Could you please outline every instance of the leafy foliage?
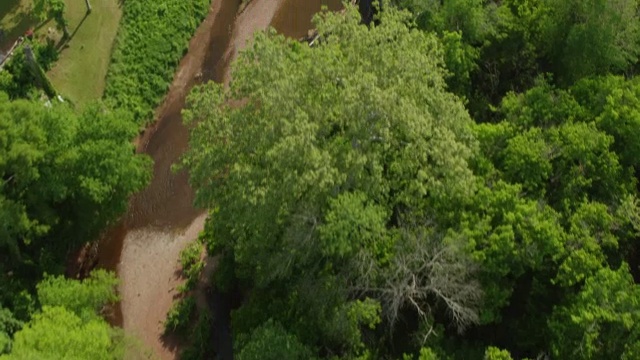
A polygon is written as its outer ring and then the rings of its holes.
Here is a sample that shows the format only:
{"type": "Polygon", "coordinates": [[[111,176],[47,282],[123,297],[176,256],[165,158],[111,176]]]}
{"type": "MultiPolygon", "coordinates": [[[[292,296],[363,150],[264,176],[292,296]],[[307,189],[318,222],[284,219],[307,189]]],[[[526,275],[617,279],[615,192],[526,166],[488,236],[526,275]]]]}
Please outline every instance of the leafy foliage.
{"type": "MultiPolygon", "coordinates": [[[[630,300],[619,307],[623,289],[634,292],[630,271],[636,276],[640,214],[637,197],[639,92],[636,79],[595,75],[629,72],[637,63],[637,3],[629,1],[565,3],[549,0],[519,1],[403,1],[398,2],[413,12],[412,17],[387,6],[370,27],[361,26],[351,9],[343,15],[318,17],[319,39],[311,47],[287,41],[271,33],[260,34],[236,63],[229,91],[215,85],[202,86],[191,96],[186,116],[193,123],[192,149],[183,160],[197,191],[197,204],[212,209],[203,236],[211,253],[222,255],[221,285],[235,284],[249,291],[243,304],[233,314],[233,331],[237,339],[247,339],[268,324],[269,338],[288,337],[321,358],[394,358],[406,352],[406,357],[507,359],[546,356],[573,358],[632,358],[637,352],[633,314],[640,308],[630,300]],[[605,300],[593,290],[595,282],[627,262],[634,262],[624,281],[606,281],[613,296],[605,300]],[[613,326],[600,326],[583,308],[606,307],[613,326]],[[459,98],[467,98],[477,124],[471,124],[459,98]]],[[[278,354],[279,350],[261,345],[262,352],[278,354]]],[[[242,341],[237,350],[253,349],[242,341]]]]}
{"type": "MultiPolygon", "coordinates": [[[[126,209],[130,195],[144,186],[149,178],[150,162],[147,157],[135,154],[130,140],[136,133],[136,128],[123,112],[109,111],[99,104],[89,105],[80,116],[64,104],[55,103],[48,106],[38,102],[23,100],[10,101],[5,94],[0,93],[0,306],[10,309],[17,319],[27,321],[36,304],[30,295],[44,272],[60,275],[68,252],[94,236],[126,209]]],[[[85,286],[91,293],[83,293],[71,284],[60,278],[50,277],[41,286],[41,300],[52,307],[60,306],[60,298],[76,316],[83,317],[78,308],[87,303],[94,304],[89,313],[99,310],[100,297],[112,290],[105,288],[93,287],[94,281],[90,279],[85,286]]],[[[51,316],[67,316],[57,312],[51,316]]]]}
{"type": "Polygon", "coordinates": [[[116,302],[118,298],[115,292],[118,281],[114,274],[101,270],[96,270],[92,272],[90,277],[81,281],[70,280],[60,276],[47,276],[37,286],[37,290],[38,298],[42,306],[47,306],[51,307],[62,306],[75,314],[82,319],[87,319],[96,316],[106,304],[116,302]]]}
{"type": "Polygon", "coordinates": [[[189,336],[190,342],[180,354],[180,358],[183,360],[199,360],[205,358],[215,351],[214,346],[215,346],[211,339],[214,333],[213,330],[213,321],[211,315],[205,312],[199,314],[197,323],[192,328],[189,336]]]}
{"type": "Polygon", "coordinates": [[[176,301],[172,306],[167,315],[167,318],[164,323],[165,333],[174,332],[180,334],[186,333],[186,329],[188,328],[195,313],[196,307],[195,297],[191,296],[187,296],[176,301]]]}
{"type": "Polygon", "coordinates": [[[251,298],[234,315],[235,332],[247,335],[271,318],[309,347],[326,348],[341,354],[365,354],[361,328],[387,318],[386,325],[393,330],[397,315],[406,312],[428,320],[434,307],[445,309],[459,328],[477,321],[476,310],[481,293],[477,287],[469,254],[444,236],[447,213],[472,193],[476,183],[467,162],[476,145],[471,136],[471,122],[459,99],[444,90],[443,51],[436,38],[407,27],[407,14],[391,10],[384,13],[380,26],[368,28],[359,24],[357,13],[351,8],[345,15],[325,15],[317,22],[323,41],[311,48],[270,33],[258,35],[251,49],[241,55],[234,69],[234,81],[229,92],[216,85],[204,86],[191,95],[188,116],[194,123],[190,151],[182,163],[191,169],[191,180],[197,191],[197,204],[217,209],[208,224],[210,247],[232,259],[238,277],[252,286],[251,298]],[[243,107],[228,106],[232,99],[247,99],[243,107]]]}
{"type": "Polygon", "coordinates": [[[202,250],[202,244],[198,241],[197,241],[190,244],[181,251],[179,257],[182,271],[186,279],[185,283],[179,286],[179,291],[183,293],[192,290],[196,285],[202,270],[204,267],[204,262],[201,258],[202,250]]]}
{"type": "MultiPolygon", "coordinates": [[[[116,279],[114,274],[103,271],[96,271],[82,282],[56,277],[49,277],[38,285],[38,294],[42,309],[33,316],[31,320],[15,333],[10,354],[0,356],[2,360],[21,359],[120,359],[124,357],[125,343],[122,334],[108,325],[98,314],[98,310],[104,305],[117,299],[115,292],[116,279]],[[73,297],[74,292],[79,298],[73,297]]],[[[13,331],[17,330],[18,324],[13,320],[13,331]]]]}
{"type": "Polygon", "coordinates": [[[45,306],[41,313],[35,315],[32,321],[16,334],[11,354],[0,357],[4,360],[19,359],[87,359],[120,359],[122,355],[114,341],[114,332],[104,320],[94,319],[84,323],[80,317],[62,307],[51,307],[45,306]]]}
{"type": "Polygon", "coordinates": [[[175,68],[186,50],[187,42],[207,12],[210,0],[196,0],[192,1],[172,0],[159,1],[151,0],[128,0],[123,3],[124,12],[113,53],[105,90],[105,98],[113,108],[123,109],[132,114],[136,124],[143,125],[152,120],[154,108],[159,104],[172,79],[175,68]]]}
{"type": "Polygon", "coordinates": [[[554,357],[566,359],[586,359],[603,358],[630,359],[637,355],[638,344],[640,340],[640,323],[638,307],[638,299],[640,295],[640,287],[634,283],[629,271],[628,267],[625,263],[617,270],[603,268],[587,280],[582,290],[565,305],[557,307],[549,324],[551,330],[555,335],[552,350],[554,357]]]}
{"type": "Polygon", "coordinates": [[[246,344],[240,344],[242,349],[238,354],[238,359],[243,360],[274,360],[283,359],[300,360],[313,359],[312,354],[296,337],[290,334],[279,324],[272,321],[268,321],[253,331],[249,338],[245,340],[246,344]]]}
{"type": "Polygon", "coordinates": [[[634,0],[547,0],[548,6],[550,10],[548,19],[544,24],[543,35],[548,41],[548,50],[550,58],[555,65],[555,72],[562,81],[570,84],[583,77],[591,75],[601,75],[610,72],[621,72],[627,70],[629,66],[637,62],[640,54],[640,30],[639,3],[634,0]]]}
{"type": "MultiPolygon", "coordinates": [[[[9,95],[11,99],[30,98],[34,99],[38,98],[37,86],[37,80],[26,61],[23,44],[17,50],[15,50],[12,56],[3,67],[3,69],[0,73],[0,91],[4,92],[9,95]]],[[[53,64],[58,58],[58,53],[53,42],[48,40],[45,44],[27,41],[25,42],[30,45],[33,51],[36,60],[39,66],[45,71],[50,69],[53,64]]]]}
{"type": "Polygon", "coordinates": [[[62,103],[49,108],[39,103],[22,100],[9,101],[6,96],[0,95],[0,171],[3,181],[0,203],[3,207],[0,213],[8,217],[2,220],[3,237],[0,246],[12,251],[3,252],[3,263],[10,268],[23,257],[38,261],[47,270],[46,256],[64,255],[70,246],[89,239],[126,209],[128,196],[145,185],[149,177],[149,162],[146,157],[133,154],[133,147],[128,140],[134,136],[136,129],[122,112],[111,112],[98,105],[90,106],[80,117],[62,103]]]}
{"type": "Polygon", "coordinates": [[[7,353],[11,351],[12,343],[12,338],[14,333],[22,328],[23,324],[22,322],[14,318],[13,314],[7,309],[0,307],[0,355],[7,353]]]}
{"type": "Polygon", "coordinates": [[[35,16],[41,21],[51,18],[55,20],[58,27],[64,31],[64,36],[68,37],[69,35],[67,31],[67,22],[65,16],[66,4],[64,0],[33,0],[34,5],[33,10],[35,16]]]}

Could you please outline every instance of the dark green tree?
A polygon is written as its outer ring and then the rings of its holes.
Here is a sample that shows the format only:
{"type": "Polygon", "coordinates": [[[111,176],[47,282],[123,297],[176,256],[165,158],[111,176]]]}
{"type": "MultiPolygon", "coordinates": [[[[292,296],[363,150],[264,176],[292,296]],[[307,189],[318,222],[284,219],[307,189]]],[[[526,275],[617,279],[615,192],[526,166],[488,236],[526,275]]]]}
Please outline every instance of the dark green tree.
{"type": "Polygon", "coordinates": [[[13,310],[24,301],[11,300],[24,289],[32,287],[44,271],[58,273],[62,272],[67,253],[86,241],[93,239],[108,224],[116,219],[126,209],[130,195],[144,186],[149,178],[149,158],[135,154],[130,140],[137,134],[137,128],[126,114],[116,111],[110,111],[98,104],[90,106],[79,116],[69,107],[56,101],[48,106],[39,102],[23,100],[10,101],[5,94],[0,94],[0,235],[0,304],[13,310]]]}
{"type": "Polygon", "coordinates": [[[99,270],[92,273],[90,277],[81,282],[60,277],[48,277],[38,285],[38,297],[43,308],[33,316],[31,320],[15,333],[11,351],[8,355],[0,355],[1,360],[24,359],[85,359],[114,360],[123,358],[126,342],[121,331],[110,327],[100,316],[100,311],[104,306],[117,300],[115,289],[117,282],[114,274],[99,270]]]}
{"type": "Polygon", "coordinates": [[[53,18],[60,29],[64,30],[63,31],[64,38],[68,38],[70,35],[68,28],[68,23],[65,17],[66,4],[64,0],[33,0],[33,10],[35,15],[40,21],[44,21],[48,19],[53,18]]]}
{"type": "Polygon", "coordinates": [[[640,305],[638,301],[640,294],[640,287],[634,283],[627,265],[623,264],[618,270],[603,268],[587,280],[584,287],[575,297],[569,298],[566,304],[557,308],[549,322],[549,328],[553,335],[552,352],[554,357],[566,359],[632,359],[637,355],[640,344],[640,305]]]}
{"type": "Polygon", "coordinates": [[[640,20],[638,2],[634,0],[543,0],[549,10],[548,15],[543,23],[543,32],[546,42],[542,44],[541,49],[546,49],[556,77],[564,84],[571,84],[583,77],[594,75],[602,75],[610,72],[621,73],[637,63],[640,52],[640,20]]]}

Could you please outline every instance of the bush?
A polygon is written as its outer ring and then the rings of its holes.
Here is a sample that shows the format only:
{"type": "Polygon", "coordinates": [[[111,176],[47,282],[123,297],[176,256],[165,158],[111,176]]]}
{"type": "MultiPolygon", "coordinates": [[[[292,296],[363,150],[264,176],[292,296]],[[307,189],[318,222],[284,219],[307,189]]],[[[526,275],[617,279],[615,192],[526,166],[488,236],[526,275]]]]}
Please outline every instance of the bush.
{"type": "Polygon", "coordinates": [[[196,311],[196,304],[194,296],[190,296],[179,300],[173,304],[167,315],[164,325],[164,330],[165,334],[172,332],[180,334],[184,334],[187,329],[190,322],[196,311]]]}
{"type": "Polygon", "coordinates": [[[176,68],[187,47],[189,39],[206,14],[210,0],[126,0],[124,4],[124,12],[107,76],[105,96],[112,106],[125,109],[133,113],[137,124],[142,125],[152,120],[154,108],[158,105],[169,86],[176,68]]]}
{"type": "Polygon", "coordinates": [[[201,259],[202,245],[198,242],[193,242],[180,252],[180,262],[184,276],[186,277],[186,282],[178,287],[179,292],[184,293],[193,289],[197,282],[201,272],[204,267],[204,263],[201,259]]]}

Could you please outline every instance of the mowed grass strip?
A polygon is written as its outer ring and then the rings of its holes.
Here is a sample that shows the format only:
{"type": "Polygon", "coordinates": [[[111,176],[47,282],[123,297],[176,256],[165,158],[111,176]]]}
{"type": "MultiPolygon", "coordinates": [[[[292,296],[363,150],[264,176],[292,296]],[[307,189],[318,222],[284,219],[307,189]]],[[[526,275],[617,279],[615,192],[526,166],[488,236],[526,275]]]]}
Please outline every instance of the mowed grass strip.
{"type": "Polygon", "coordinates": [[[133,113],[137,123],[142,126],[153,119],[153,111],[160,103],[170,84],[179,61],[186,52],[189,40],[207,13],[210,0],[125,0],[124,11],[107,78],[105,98],[111,106],[126,109],[133,113]]]}
{"type": "Polygon", "coordinates": [[[113,46],[122,14],[121,4],[120,0],[91,0],[93,11],[87,15],[85,2],[81,0],[66,0],[66,16],[71,37],[61,50],[59,59],[48,75],[52,83],[58,92],[72,100],[76,105],[81,106],[93,100],[99,99],[103,96],[106,76],[110,62],[113,46]]]}

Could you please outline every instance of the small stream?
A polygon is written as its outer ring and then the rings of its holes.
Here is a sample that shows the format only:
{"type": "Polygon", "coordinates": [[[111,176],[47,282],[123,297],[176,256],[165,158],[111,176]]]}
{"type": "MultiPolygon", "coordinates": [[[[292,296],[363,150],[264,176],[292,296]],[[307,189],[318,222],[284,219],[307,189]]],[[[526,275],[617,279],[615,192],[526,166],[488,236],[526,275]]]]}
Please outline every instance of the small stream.
{"type": "MultiPolygon", "coordinates": [[[[198,76],[190,76],[185,83],[174,86],[182,71],[183,63],[166,98],[157,113],[157,124],[142,137],[137,152],[146,153],[154,159],[153,178],[148,187],[131,198],[129,210],[118,224],[104,235],[100,243],[98,261],[100,267],[120,272],[122,266],[123,250],[132,243],[144,244],[143,233],[147,229],[172,235],[186,228],[204,211],[193,207],[194,192],[188,184],[188,176],[185,171],[174,173],[171,168],[188,147],[188,131],[182,123],[181,113],[189,90],[200,81],[210,81],[223,82],[231,59],[227,56],[234,29],[241,24],[235,24],[241,0],[212,0],[221,2],[212,21],[208,18],[201,26],[208,26],[208,38],[205,42],[206,48],[192,42],[189,52],[202,57],[193,61],[199,62],[198,76]]],[[[312,27],[311,18],[324,5],[333,11],[341,8],[341,0],[251,0],[256,2],[265,1],[279,7],[270,23],[279,32],[294,39],[305,36],[312,27]]],[[[231,340],[228,333],[230,308],[227,301],[216,295],[214,301],[220,308],[215,311],[219,320],[214,323],[220,339],[220,349],[224,359],[231,359],[231,340]]],[[[119,304],[114,310],[110,321],[113,325],[124,327],[123,307],[130,304],[119,304]]],[[[156,273],[148,270],[144,273],[135,274],[153,287],[157,280],[156,273]]],[[[189,67],[186,63],[185,68],[189,74],[189,67]]],[[[154,241],[161,241],[159,237],[154,241]]]]}

